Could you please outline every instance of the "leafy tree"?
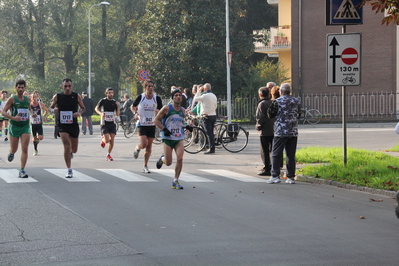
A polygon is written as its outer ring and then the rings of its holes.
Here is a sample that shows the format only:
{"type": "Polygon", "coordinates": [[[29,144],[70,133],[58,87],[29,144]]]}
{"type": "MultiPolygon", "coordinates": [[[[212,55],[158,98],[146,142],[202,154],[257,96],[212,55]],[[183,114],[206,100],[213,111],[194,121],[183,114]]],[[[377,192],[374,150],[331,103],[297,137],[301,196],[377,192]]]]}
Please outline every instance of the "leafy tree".
{"type": "Polygon", "coordinates": [[[82,17],[78,17],[79,13],[80,5],[73,0],[62,1],[46,0],[21,0],[17,1],[9,0],[3,0],[0,9],[0,22],[2,26],[0,30],[1,35],[0,40],[5,52],[0,55],[0,66],[5,78],[13,80],[21,77],[27,79],[28,83],[28,88],[38,90],[42,95],[58,91],[61,80],[66,76],[76,76],[78,63],[78,50],[81,39],[77,33],[76,28],[80,29],[83,22],[79,23],[82,17]],[[58,81],[49,86],[48,81],[56,79],[51,76],[57,77],[58,81]]]}
{"type": "Polygon", "coordinates": [[[133,71],[129,68],[129,62],[133,55],[133,50],[127,46],[128,37],[134,35],[137,30],[138,22],[145,12],[145,7],[147,0],[131,1],[120,0],[112,2],[112,6],[107,11],[103,10],[101,20],[101,32],[96,32],[98,38],[93,39],[94,43],[93,46],[98,48],[94,51],[93,64],[94,68],[103,74],[97,75],[93,85],[101,84],[102,88],[98,91],[102,97],[104,91],[103,87],[113,87],[117,95],[120,88],[130,86],[125,82],[133,75],[133,71]]]}
{"type": "Polygon", "coordinates": [[[248,88],[248,93],[257,95],[258,89],[263,86],[266,86],[267,82],[271,81],[277,83],[275,84],[280,84],[289,80],[288,74],[288,70],[284,68],[284,66],[279,62],[274,62],[266,59],[259,62],[255,65],[252,65],[250,69],[250,73],[249,77],[247,81],[249,89],[248,88]]]}
{"type": "Polygon", "coordinates": [[[382,23],[380,24],[384,24],[388,25],[392,22],[397,23],[395,24],[399,25],[399,0],[362,0],[362,5],[371,5],[373,11],[374,9],[375,13],[382,13],[386,12],[387,16],[382,19],[382,23]]]}
{"type": "MultiPolygon", "coordinates": [[[[2,0],[0,7],[0,43],[2,50],[0,57],[0,72],[3,80],[14,80],[20,77],[27,79],[29,88],[39,90],[42,96],[51,95],[59,91],[61,80],[66,77],[72,78],[76,92],[85,91],[87,86],[88,36],[87,28],[88,24],[88,10],[96,1],[54,0],[2,0]]],[[[130,77],[129,62],[133,51],[126,46],[126,41],[136,30],[137,21],[144,12],[146,0],[134,1],[115,0],[110,7],[102,6],[97,8],[92,10],[91,16],[92,36],[92,66],[97,78],[92,82],[97,89],[96,94],[98,98],[103,96],[103,88],[111,86],[117,90],[126,77],[130,77]]]]}
{"type": "Polygon", "coordinates": [[[22,73],[26,75],[31,75],[43,78],[45,77],[45,67],[44,63],[45,47],[48,41],[46,37],[46,21],[47,7],[46,0],[39,0],[34,2],[31,0],[21,1],[3,0],[0,8],[2,43],[4,52],[1,59],[6,66],[6,72],[15,75],[22,73]],[[22,59],[24,63],[22,64],[22,59]]]}
{"type": "MultiPolygon", "coordinates": [[[[195,83],[201,83],[210,82],[217,93],[224,93],[226,85],[225,14],[225,2],[210,0],[173,0],[163,1],[149,0],[146,12],[141,22],[138,35],[133,38],[131,45],[135,48],[136,56],[132,61],[132,67],[136,73],[141,69],[146,69],[150,71],[152,78],[157,84],[158,91],[168,92],[171,85],[190,87],[195,83]]],[[[236,90],[244,85],[243,78],[248,68],[247,58],[253,53],[253,43],[251,34],[239,28],[240,18],[246,15],[247,1],[234,1],[230,5],[230,30],[231,50],[233,54],[232,75],[232,89],[236,90]]]]}
{"type": "Polygon", "coordinates": [[[52,43],[47,47],[48,51],[47,56],[48,60],[55,61],[60,60],[65,68],[64,73],[67,75],[73,75],[77,73],[79,60],[78,57],[79,49],[83,44],[83,40],[85,40],[84,44],[87,43],[86,39],[82,39],[82,34],[84,37],[86,26],[85,21],[82,17],[84,12],[82,12],[80,3],[73,0],[69,0],[65,1],[55,1],[49,5],[49,19],[48,24],[49,38],[52,38],[52,43]]]}

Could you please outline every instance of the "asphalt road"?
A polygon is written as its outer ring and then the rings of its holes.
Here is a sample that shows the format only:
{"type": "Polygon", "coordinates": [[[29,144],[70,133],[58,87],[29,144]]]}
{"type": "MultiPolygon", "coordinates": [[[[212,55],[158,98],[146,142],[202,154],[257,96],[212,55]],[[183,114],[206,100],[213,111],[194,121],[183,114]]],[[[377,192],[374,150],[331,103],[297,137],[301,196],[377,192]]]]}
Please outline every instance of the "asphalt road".
{"type": "MultiPolygon", "coordinates": [[[[93,136],[88,135],[80,137],[79,151],[73,158],[75,177],[70,180],[63,178],[66,172],[61,141],[52,137],[52,127],[45,127],[46,139],[39,144],[39,156],[31,156],[33,149],[31,144],[27,169],[30,178],[25,180],[7,176],[18,168],[20,151],[12,163],[7,162],[8,144],[0,138],[0,265],[229,265],[397,265],[398,240],[396,236],[399,220],[393,215],[396,202],[392,197],[378,195],[326,185],[317,185],[299,182],[293,185],[283,183],[270,185],[256,175],[261,166],[259,156],[258,137],[250,126],[250,143],[244,151],[234,154],[221,149],[217,150],[215,155],[185,154],[183,172],[180,179],[185,190],[174,190],[170,188],[174,165],[157,170],[154,165],[162,151],[162,146],[154,146],[150,164],[151,174],[141,173],[143,154],[136,161],[132,157],[133,148],[137,143],[137,137],[127,140],[119,133],[112,156],[116,159],[112,162],[105,161],[106,151],[99,146],[99,127],[93,136]]],[[[395,123],[381,124],[358,124],[348,125],[348,147],[382,150],[395,146],[398,137],[393,130],[395,123]]],[[[298,147],[316,146],[342,146],[342,130],[339,125],[319,125],[315,126],[301,126],[298,147]]]]}

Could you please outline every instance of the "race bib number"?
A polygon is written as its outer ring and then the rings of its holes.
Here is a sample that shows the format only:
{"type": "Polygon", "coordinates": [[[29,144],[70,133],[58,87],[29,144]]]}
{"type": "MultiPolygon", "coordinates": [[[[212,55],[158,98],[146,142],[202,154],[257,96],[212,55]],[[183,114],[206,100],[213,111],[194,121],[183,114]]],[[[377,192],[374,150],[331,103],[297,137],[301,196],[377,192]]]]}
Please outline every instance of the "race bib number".
{"type": "Polygon", "coordinates": [[[27,121],[29,118],[29,114],[28,109],[17,109],[18,113],[18,116],[22,119],[19,121],[27,121]]]}
{"type": "Polygon", "coordinates": [[[60,111],[60,123],[63,124],[72,124],[73,122],[73,112],[71,111],[60,111]]]}
{"type": "Polygon", "coordinates": [[[104,112],[105,116],[105,121],[108,122],[114,122],[115,120],[114,112],[104,112]]]}
{"type": "Polygon", "coordinates": [[[31,120],[32,124],[41,124],[41,117],[42,116],[38,115],[34,118],[32,116],[31,120]]]}
{"type": "Polygon", "coordinates": [[[172,134],[176,137],[180,137],[182,135],[181,132],[180,127],[178,128],[171,128],[171,130],[170,130],[172,134]]]}
{"type": "Polygon", "coordinates": [[[146,120],[146,124],[154,124],[152,117],[146,117],[145,120],[146,120]]]}

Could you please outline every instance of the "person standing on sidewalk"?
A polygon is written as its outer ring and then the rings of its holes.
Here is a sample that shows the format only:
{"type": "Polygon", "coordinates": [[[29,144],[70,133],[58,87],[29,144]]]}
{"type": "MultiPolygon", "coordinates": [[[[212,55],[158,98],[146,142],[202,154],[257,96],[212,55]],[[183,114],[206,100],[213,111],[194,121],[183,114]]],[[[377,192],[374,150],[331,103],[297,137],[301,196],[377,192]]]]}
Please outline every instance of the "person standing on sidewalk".
{"type": "Polygon", "coordinates": [[[129,96],[129,95],[130,94],[126,93],[124,95],[123,101],[124,99],[123,105],[121,109],[121,115],[123,115],[127,118],[126,119],[124,122],[122,118],[122,121],[123,123],[127,124],[132,118],[133,114],[131,108],[131,106],[133,102],[129,96]]]}
{"type": "Polygon", "coordinates": [[[67,78],[62,81],[62,87],[64,91],[60,93],[54,94],[50,108],[53,109],[57,106],[58,107],[57,111],[59,115],[58,123],[59,135],[62,141],[64,148],[64,158],[66,165],[68,169],[67,171],[66,178],[73,178],[73,171],[71,167],[71,161],[73,154],[77,152],[78,148],[79,134],[79,125],[77,119],[81,114],[85,112],[85,107],[82,100],[80,95],[77,93],[72,91],[73,87],[71,79],[67,78]],[[79,106],[81,108],[80,113],[78,110],[79,106]]]}
{"type": "Polygon", "coordinates": [[[268,111],[269,118],[275,118],[274,129],[274,134],[272,152],[272,161],[271,178],[266,182],[271,184],[276,183],[280,183],[280,168],[282,155],[284,148],[286,151],[286,157],[287,179],[285,183],[294,184],[295,172],[296,164],[295,157],[297,145],[298,129],[298,121],[301,113],[300,100],[290,95],[291,91],[291,85],[287,83],[283,83],[280,87],[280,97],[273,101],[268,111]]]}
{"type": "Polygon", "coordinates": [[[19,140],[21,143],[21,149],[22,151],[20,161],[20,168],[18,178],[29,178],[25,171],[25,167],[27,162],[28,156],[28,149],[31,131],[30,126],[29,115],[32,115],[32,117],[36,117],[36,115],[31,113],[30,106],[29,97],[24,95],[26,87],[26,80],[18,80],[15,86],[17,94],[9,98],[7,102],[2,111],[2,116],[8,118],[10,121],[9,131],[10,135],[10,152],[8,156],[8,160],[9,162],[13,161],[15,152],[16,153],[18,149],[19,140]],[[10,110],[10,113],[7,112],[10,110]]]}
{"type": "MultiPolygon", "coordinates": [[[[164,163],[169,167],[172,163],[172,151],[175,150],[177,159],[175,169],[175,175],[172,184],[172,188],[177,189],[184,189],[179,183],[179,178],[183,165],[184,143],[184,118],[185,110],[181,105],[183,95],[180,89],[176,88],[171,95],[174,104],[169,104],[163,107],[155,118],[155,123],[162,131],[162,137],[164,144],[164,153],[159,159],[156,164],[157,169],[161,168],[164,163]]],[[[192,131],[192,126],[186,126],[187,130],[192,131]]]]}
{"type": "MultiPolygon", "coordinates": [[[[270,106],[272,102],[269,98],[270,92],[268,87],[262,87],[258,89],[258,94],[260,98],[256,112],[256,123],[255,127],[259,134],[260,138],[260,153],[263,164],[263,169],[257,174],[263,176],[271,176],[271,165],[270,154],[272,146],[274,133],[273,125],[274,121],[267,116],[267,111],[270,106]]],[[[266,84],[269,85],[270,83],[266,84]]]]}
{"type": "Polygon", "coordinates": [[[87,92],[83,91],[85,92],[82,92],[82,100],[84,105],[86,109],[84,113],[82,113],[82,126],[81,124],[82,130],[82,134],[85,135],[86,133],[86,127],[88,127],[90,135],[93,135],[93,127],[92,120],[93,110],[94,108],[92,99],[87,96],[87,92]]]}
{"type": "Polygon", "coordinates": [[[114,95],[113,87],[107,87],[105,93],[106,97],[99,101],[95,108],[96,113],[100,115],[101,119],[101,129],[102,135],[101,142],[101,146],[103,149],[108,142],[108,152],[106,157],[107,161],[113,161],[113,158],[111,157],[111,153],[114,146],[114,141],[116,133],[115,117],[120,115],[120,103],[113,99],[114,95]]]}
{"type": "Polygon", "coordinates": [[[144,86],[145,92],[137,96],[131,107],[138,117],[138,129],[139,143],[136,147],[133,155],[136,160],[139,155],[140,149],[145,149],[144,158],[143,173],[151,173],[148,167],[148,162],[151,155],[153,141],[155,137],[155,132],[156,128],[155,123],[155,116],[163,106],[161,98],[155,94],[154,89],[154,83],[149,80],[144,82],[144,86]]]}
{"type": "Polygon", "coordinates": [[[204,116],[204,121],[206,129],[206,132],[209,138],[210,143],[208,151],[205,152],[205,154],[211,154],[215,153],[214,127],[216,120],[217,98],[212,92],[211,88],[211,84],[207,83],[198,90],[193,100],[201,102],[201,116],[204,116]]]}

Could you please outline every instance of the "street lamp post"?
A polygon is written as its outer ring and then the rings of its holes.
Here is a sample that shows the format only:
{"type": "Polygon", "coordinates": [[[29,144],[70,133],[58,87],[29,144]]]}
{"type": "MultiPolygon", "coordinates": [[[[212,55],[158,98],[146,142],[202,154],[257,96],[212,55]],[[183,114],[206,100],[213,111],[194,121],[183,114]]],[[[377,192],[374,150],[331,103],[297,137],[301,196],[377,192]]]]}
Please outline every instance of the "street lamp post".
{"type": "Polygon", "coordinates": [[[90,24],[91,16],[91,9],[96,6],[105,5],[110,5],[110,3],[108,2],[102,2],[98,4],[96,4],[94,5],[89,8],[88,17],[88,94],[90,99],[91,97],[91,57],[91,33],[90,29],[91,22],[90,24]]]}
{"type": "Polygon", "coordinates": [[[230,71],[232,56],[232,54],[230,50],[229,25],[229,0],[226,0],[225,14],[226,18],[226,62],[227,82],[227,109],[228,123],[231,123],[232,114],[231,107],[231,82],[230,71]]]}

